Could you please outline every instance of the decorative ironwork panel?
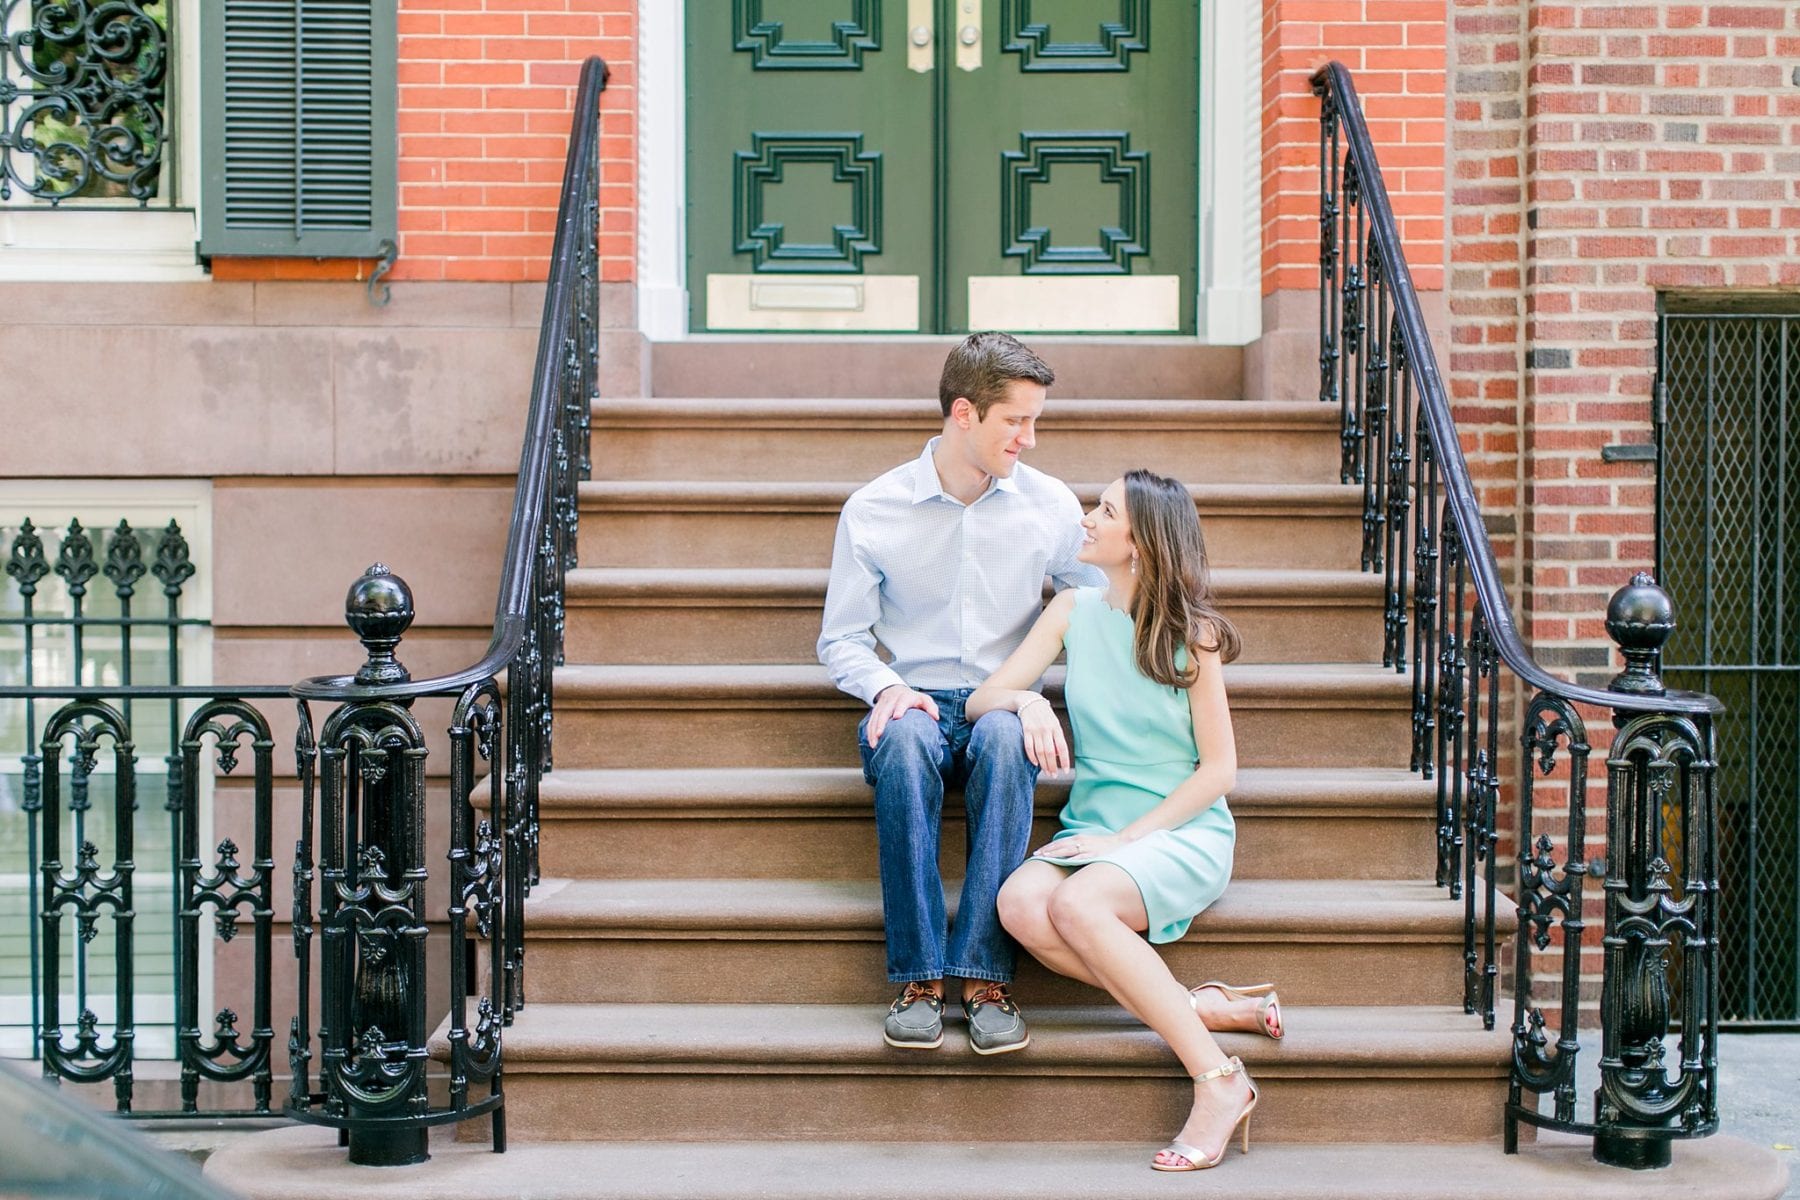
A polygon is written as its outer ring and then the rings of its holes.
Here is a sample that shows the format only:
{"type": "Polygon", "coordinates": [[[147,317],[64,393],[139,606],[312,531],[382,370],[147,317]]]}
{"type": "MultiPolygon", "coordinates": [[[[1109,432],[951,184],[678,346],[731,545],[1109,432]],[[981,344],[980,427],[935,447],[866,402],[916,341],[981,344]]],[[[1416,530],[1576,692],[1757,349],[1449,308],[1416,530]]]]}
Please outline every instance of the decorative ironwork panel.
{"type": "MultiPolygon", "coordinates": [[[[751,54],[754,70],[860,70],[865,52],[880,50],[881,0],[852,0],[834,5],[848,15],[830,22],[825,38],[801,38],[789,36],[786,20],[770,18],[770,8],[781,8],[780,0],[732,0],[732,13],[734,48],[751,54]]],[[[805,6],[792,6],[795,16],[804,15],[809,22],[820,22],[820,0],[806,0],[805,6]]]]}
{"type": "Polygon", "coordinates": [[[135,755],[126,718],[112,706],[92,701],[71,701],[48,720],[41,743],[42,948],[41,1055],[45,1077],[81,1082],[113,1081],[118,1111],[130,1112],[133,1084],[134,999],[133,976],[133,813],[136,808],[135,755]],[[113,796],[109,863],[102,865],[103,850],[84,834],[84,819],[90,808],[89,793],[104,741],[111,746],[113,796]],[[90,962],[84,950],[97,939],[103,915],[110,923],[114,988],[108,1021],[96,1011],[97,999],[89,992],[90,962]],[[61,982],[64,920],[73,918],[77,944],[72,947],[76,1031],[73,1043],[65,1041],[61,982]],[[74,820],[73,864],[65,871],[63,834],[65,814],[74,820]],[[67,797],[62,786],[62,755],[66,738],[72,744],[67,797]],[[102,1023],[111,1026],[110,1039],[99,1030],[102,1023]]]}
{"type": "MultiPolygon", "coordinates": [[[[751,150],[736,152],[734,182],[734,241],[736,252],[750,254],[756,272],[861,272],[863,256],[881,253],[882,192],[881,153],[863,151],[863,135],[856,133],[756,133],[751,150]],[[779,201],[770,191],[785,182],[790,166],[813,163],[828,168],[831,185],[847,185],[847,220],[832,222],[829,242],[791,240],[779,201]]],[[[816,188],[803,189],[801,197],[783,197],[796,207],[826,204],[816,188]]]]}
{"type": "Polygon", "coordinates": [[[1030,132],[1020,135],[1021,151],[1002,153],[1000,232],[1003,255],[1022,259],[1024,274],[1130,274],[1134,258],[1149,254],[1150,218],[1149,153],[1131,150],[1129,134],[1122,131],[1030,132]],[[1058,187],[1057,175],[1082,167],[1094,169],[1101,185],[1108,185],[1116,191],[1115,221],[1099,225],[1095,231],[1052,228],[1051,224],[1034,218],[1034,192],[1058,187]]]}
{"type": "Polygon", "coordinates": [[[1128,72],[1132,54],[1149,51],[1151,0],[1118,0],[1116,20],[1096,19],[1086,11],[1103,7],[1105,1],[1081,3],[1082,17],[1067,4],[1044,0],[1001,0],[1000,27],[1004,51],[1018,55],[1021,72],[1128,72]],[[1056,36],[1081,19],[1078,29],[1093,29],[1094,38],[1084,41],[1056,36]],[[1055,21],[1046,18],[1046,9],[1057,9],[1055,21]]]}
{"type": "MultiPolygon", "coordinates": [[[[27,978],[0,980],[7,992],[28,992],[34,1056],[58,1077],[93,1082],[111,1078],[124,1096],[121,1110],[146,1116],[131,1098],[131,1062],[146,1057],[179,1057],[180,1014],[199,991],[182,946],[181,829],[184,775],[181,769],[182,702],[175,698],[188,631],[207,622],[183,616],[182,605],[195,568],[178,525],[143,533],[121,520],[107,533],[85,528],[78,520],[51,534],[25,518],[6,543],[5,580],[11,591],[0,610],[0,732],[17,758],[0,771],[19,780],[24,800],[12,814],[0,807],[0,872],[21,881],[4,886],[4,903],[23,917],[28,953],[19,964],[27,978]],[[60,948],[47,934],[51,893],[44,884],[46,826],[57,822],[57,841],[66,851],[92,845],[96,864],[115,856],[121,839],[130,841],[133,871],[129,950],[106,914],[85,922],[62,920],[60,948]],[[58,1019],[47,1003],[52,993],[65,1013],[93,1012],[96,1037],[115,1027],[117,1002],[99,994],[117,984],[131,993],[131,1050],[98,1078],[80,1068],[70,1073],[68,1056],[44,1056],[44,1028],[58,1019]],[[110,735],[132,744],[135,766],[123,778],[104,755],[92,763],[80,749],[47,772],[41,741],[70,703],[103,691],[118,723],[110,735]],[[134,802],[124,810],[117,808],[118,791],[128,785],[134,802]],[[60,799],[49,783],[70,791],[60,799]]],[[[222,1115],[221,1098],[209,1094],[204,1108],[191,1096],[188,1113],[222,1115]]]]}
{"type": "Polygon", "coordinates": [[[146,207],[158,194],[168,135],[166,127],[166,85],[169,61],[169,3],[132,0],[53,2],[49,0],[0,0],[0,37],[5,38],[0,67],[0,200],[13,198],[15,189],[55,206],[72,199],[126,198],[146,207]]]}
{"type": "Polygon", "coordinates": [[[251,705],[231,698],[204,703],[188,720],[181,745],[181,971],[176,1018],[183,1112],[197,1112],[200,1080],[224,1083],[251,1082],[254,1112],[271,1113],[271,1044],[273,1039],[270,980],[274,872],[272,814],[274,744],[266,718],[251,705]],[[249,1029],[240,1035],[238,1012],[222,1006],[213,1017],[209,1045],[201,1027],[199,968],[203,922],[210,917],[210,934],[226,945],[238,938],[240,922],[248,919],[254,955],[249,1029]],[[251,835],[248,868],[240,862],[241,848],[229,836],[217,842],[213,864],[202,862],[200,834],[200,781],[207,767],[202,758],[210,740],[219,772],[231,776],[240,765],[238,755],[247,749],[251,755],[251,835]]]}
{"type": "Polygon", "coordinates": [[[1685,620],[1670,639],[1666,675],[1674,682],[1716,693],[1728,708],[1716,723],[1721,765],[1719,850],[1722,876],[1720,1006],[1726,1022],[1760,1025],[1800,1023],[1800,760],[1800,618],[1796,617],[1795,567],[1800,566],[1800,315],[1677,314],[1661,320],[1659,401],[1667,414],[1660,431],[1658,514],[1660,571],[1685,620]]]}

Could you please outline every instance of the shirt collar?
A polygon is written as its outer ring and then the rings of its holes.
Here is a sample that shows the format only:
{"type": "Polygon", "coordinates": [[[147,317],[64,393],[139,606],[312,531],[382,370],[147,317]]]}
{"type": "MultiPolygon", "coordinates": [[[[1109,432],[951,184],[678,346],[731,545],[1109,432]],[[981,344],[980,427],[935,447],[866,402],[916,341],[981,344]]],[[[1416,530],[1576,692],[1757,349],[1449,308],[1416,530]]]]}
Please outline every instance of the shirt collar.
{"type": "MultiPolygon", "coordinates": [[[[914,505],[939,497],[955,501],[944,490],[936,468],[933,455],[941,440],[940,435],[929,439],[915,464],[913,487],[913,501],[914,505]]],[[[997,491],[1018,493],[1018,485],[1016,473],[1006,478],[990,477],[990,484],[976,502],[997,491]]]]}

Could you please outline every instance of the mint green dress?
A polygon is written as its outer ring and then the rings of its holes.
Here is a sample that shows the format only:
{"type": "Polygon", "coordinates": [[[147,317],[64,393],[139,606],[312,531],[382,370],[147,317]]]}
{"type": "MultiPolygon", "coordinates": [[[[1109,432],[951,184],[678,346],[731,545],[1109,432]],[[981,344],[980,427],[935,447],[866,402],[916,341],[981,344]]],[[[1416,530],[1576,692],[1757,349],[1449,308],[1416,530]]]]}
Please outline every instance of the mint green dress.
{"type": "MultiPolygon", "coordinates": [[[[1085,833],[1112,834],[1154,807],[1196,769],[1198,754],[1186,692],[1159,684],[1137,670],[1133,646],[1134,625],[1129,615],[1108,605],[1100,588],[1078,588],[1064,639],[1067,664],[1065,702],[1073,737],[1074,779],[1056,840],[1085,833]]],[[[1114,851],[1081,863],[1108,862],[1124,870],[1139,888],[1148,916],[1148,939],[1155,944],[1183,938],[1193,918],[1223,894],[1233,863],[1236,825],[1223,796],[1180,827],[1154,832],[1114,851]]]]}

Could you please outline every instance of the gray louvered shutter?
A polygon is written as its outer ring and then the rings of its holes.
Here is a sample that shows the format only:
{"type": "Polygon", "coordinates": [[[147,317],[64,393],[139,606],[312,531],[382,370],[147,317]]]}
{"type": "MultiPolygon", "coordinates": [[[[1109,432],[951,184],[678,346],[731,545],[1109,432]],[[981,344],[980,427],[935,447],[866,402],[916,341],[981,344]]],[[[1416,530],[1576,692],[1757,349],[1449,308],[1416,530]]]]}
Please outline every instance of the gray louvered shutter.
{"type": "Polygon", "coordinates": [[[382,241],[396,236],[395,68],[397,55],[394,0],[219,0],[202,23],[202,175],[201,250],[202,254],[358,257],[380,255],[382,241]]]}

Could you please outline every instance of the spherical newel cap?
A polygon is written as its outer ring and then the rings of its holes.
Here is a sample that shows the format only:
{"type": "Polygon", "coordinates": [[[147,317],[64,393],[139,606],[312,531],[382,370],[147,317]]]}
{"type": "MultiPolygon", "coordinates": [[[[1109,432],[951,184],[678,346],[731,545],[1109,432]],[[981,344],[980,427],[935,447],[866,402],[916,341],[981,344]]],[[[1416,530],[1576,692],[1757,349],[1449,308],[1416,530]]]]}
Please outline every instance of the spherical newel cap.
{"type": "Polygon", "coordinates": [[[414,618],[413,598],[409,586],[383,563],[374,563],[351,585],[346,596],[345,619],[350,628],[362,642],[370,657],[354,678],[361,684],[389,684],[409,681],[410,673],[395,658],[395,649],[414,618]]]}
{"type": "Polygon", "coordinates": [[[1676,627],[1671,599],[1648,572],[1637,572],[1629,583],[1614,594],[1608,605],[1606,625],[1609,634],[1619,646],[1626,660],[1626,668],[1609,684],[1610,690],[1643,695],[1661,695],[1665,690],[1660,674],[1660,651],[1676,627]]]}

